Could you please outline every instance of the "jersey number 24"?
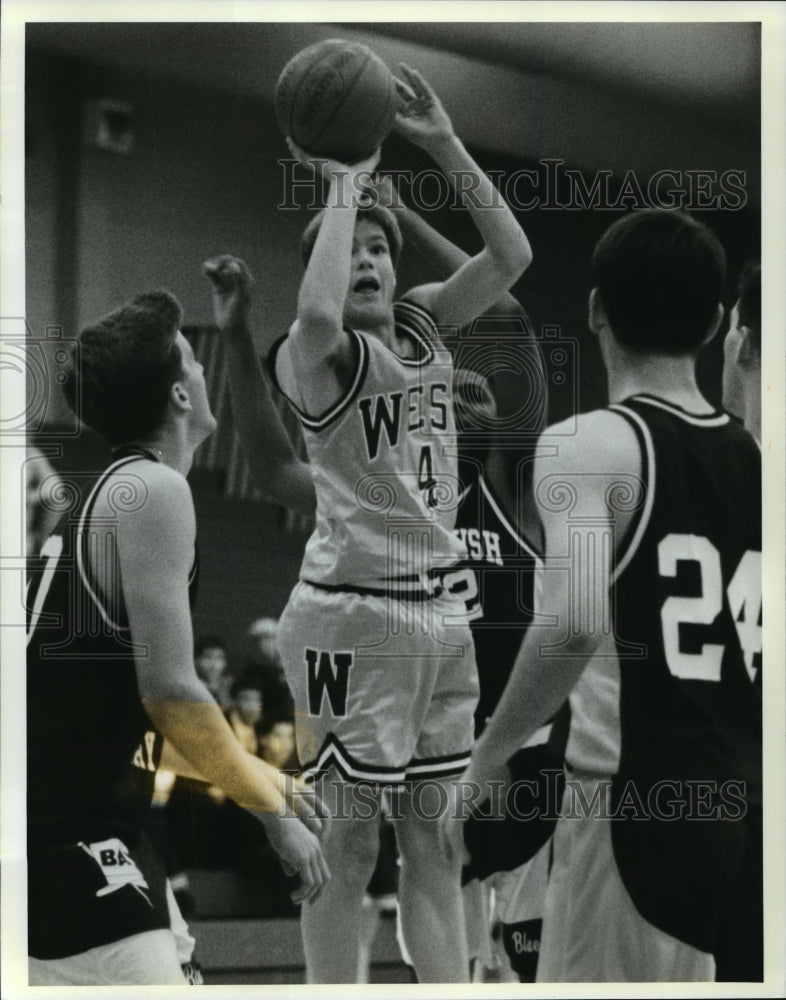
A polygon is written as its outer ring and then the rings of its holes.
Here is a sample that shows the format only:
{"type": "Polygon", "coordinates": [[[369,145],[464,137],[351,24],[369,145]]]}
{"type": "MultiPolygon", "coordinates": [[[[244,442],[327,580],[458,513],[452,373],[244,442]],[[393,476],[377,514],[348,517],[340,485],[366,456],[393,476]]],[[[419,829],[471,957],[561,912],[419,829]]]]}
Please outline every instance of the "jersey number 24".
{"type": "MultiPolygon", "coordinates": [[[[663,577],[676,577],[679,562],[693,562],[698,564],[700,573],[700,594],[696,596],[669,596],[661,608],[662,632],[666,659],[671,673],[681,679],[712,681],[720,681],[724,646],[717,643],[704,643],[699,652],[684,652],[680,645],[680,626],[684,624],[712,625],[723,609],[724,592],[720,554],[711,541],[703,536],[671,533],[663,538],[658,547],[659,574],[663,577]]],[[[754,679],[762,648],[762,591],[761,552],[748,550],[743,555],[726,589],[726,594],[749,676],[754,679]]]]}

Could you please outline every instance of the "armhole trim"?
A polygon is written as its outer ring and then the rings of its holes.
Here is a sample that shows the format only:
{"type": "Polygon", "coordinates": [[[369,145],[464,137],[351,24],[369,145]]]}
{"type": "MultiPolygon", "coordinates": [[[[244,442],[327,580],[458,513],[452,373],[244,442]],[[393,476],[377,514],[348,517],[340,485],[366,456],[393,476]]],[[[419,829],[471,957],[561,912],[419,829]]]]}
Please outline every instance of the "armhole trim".
{"type": "Polygon", "coordinates": [[[626,541],[615,558],[614,567],[611,577],[611,582],[616,583],[633,558],[640,544],[650,519],[654,502],[656,475],[655,453],[650,431],[645,422],[636,412],[621,404],[612,404],[609,409],[623,417],[631,426],[638,440],[641,456],[641,473],[644,483],[645,501],[642,507],[634,514],[634,518],[628,528],[626,541]]]}
{"type": "Polygon", "coordinates": [[[87,524],[100,491],[111,475],[119,469],[141,458],[150,458],[149,452],[143,452],[122,456],[106,468],[94,485],[84,506],[78,522],[75,539],[75,548],[77,568],[83,584],[99,612],[105,624],[115,632],[129,632],[129,626],[120,624],[112,619],[105,605],[103,597],[99,593],[89,568],[89,555],[87,551],[87,524]]]}
{"type": "Polygon", "coordinates": [[[347,334],[354,339],[358,350],[358,361],[355,373],[347,390],[331,407],[318,417],[309,416],[282,388],[276,374],[276,362],[279,349],[290,334],[285,334],[274,343],[268,355],[268,369],[275,385],[295,412],[304,428],[316,432],[323,430],[342,415],[357,395],[365,380],[369,363],[369,349],[365,338],[352,328],[344,327],[347,334]]]}
{"type": "Polygon", "coordinates": [[[394,314],[396,327],[401,329],[415,340],[421,346],[424,353],[423,357],[418,359],[404,358],[392,351],[401,364],[407,367],[423,367],[434,361],[436,345],[442,346],[438,334],[434,317],[427,309],[419,304],[406,299],[402,299],[395,303],[394,314]],[[426,331],[432,332],[430,337],[426,331]]]}
{"type": "Polygon", "coordinates": [[[482,473],[478,476],[478,482],[488,502],[501,522],[505,527],[512,539],[538,562],[542,561],[542,553],[540,553],[513,527],[484,477],[482,473]]]}

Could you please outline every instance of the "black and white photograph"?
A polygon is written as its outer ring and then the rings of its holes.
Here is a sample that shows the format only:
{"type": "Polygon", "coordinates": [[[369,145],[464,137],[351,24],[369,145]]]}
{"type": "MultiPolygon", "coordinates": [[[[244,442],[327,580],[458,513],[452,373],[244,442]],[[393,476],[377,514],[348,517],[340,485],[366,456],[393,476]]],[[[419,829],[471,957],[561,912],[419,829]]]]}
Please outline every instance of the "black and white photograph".
{"type": "Polygon", "coordinates": [[[349,986],[368,996],[580,996],[607,987],[618,995],[782,997],[786,982],[784,555],[785,8],[779,3],[506,3],[6,2],[2,11],[0,370],[2,726],[0,852],[4,999],[134,985],[148,998],[191,984],[303,995],[309,986],[349,986]]]}

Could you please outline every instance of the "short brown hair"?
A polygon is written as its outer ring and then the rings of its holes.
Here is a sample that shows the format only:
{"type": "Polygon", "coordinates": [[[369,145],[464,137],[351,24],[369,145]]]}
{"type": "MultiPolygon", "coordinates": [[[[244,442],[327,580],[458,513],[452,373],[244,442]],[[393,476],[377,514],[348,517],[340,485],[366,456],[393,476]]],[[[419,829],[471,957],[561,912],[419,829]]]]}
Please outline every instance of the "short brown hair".
{"type": "MultiPolygon", "coordinates": [[[[365,218],[376,222],[382,229],[387,239],[393,265],[397,267],[403,244],[403,240],[398,222],[392,212],[387,208],[378,204],[372,204],[358,208],[357,219],[365,218]]],[[[324,218],[324,209],[313,217],[305,229],[301,238],[301,256],[304,266],[308,264],[316,239],[324,218]]]]}
{"type": "Polygon", "coordinates": [[[118,445],[141,439],[157,430],[163,422],[171,386],[182,374],[182,356],[175,341],[182,317],[182,307],[168,291],[158,290],[142,294],[83,329],[71,352],[71,362],[62,388],[68,405],[83,422],[103,436],[110,445],[118,445]]]}

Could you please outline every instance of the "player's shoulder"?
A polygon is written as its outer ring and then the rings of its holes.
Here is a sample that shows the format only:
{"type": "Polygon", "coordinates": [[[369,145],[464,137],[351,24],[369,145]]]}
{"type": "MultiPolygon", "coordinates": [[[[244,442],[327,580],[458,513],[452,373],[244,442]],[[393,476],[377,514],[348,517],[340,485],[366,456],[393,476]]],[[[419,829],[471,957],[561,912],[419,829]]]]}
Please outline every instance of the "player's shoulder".
{"type": "Polygon", "coordinates": [[[158,520],[172,521],[184,518],[188,521],[193,515],[193,500],[190,487],[184,475],[165,463],[146,458],[119,467],[107,475],[97,499],[97,508],[109,508],[112,514],[120,520],[133,520],[140,524],[158,520]]]}
{"type": "Polygon", "coordinates": [[[434,300],[443,284],[437,282],[420,285],[411,288],[400,297],[397,304],[406,306],[411,305],[422,309],[431,313],[434,300]]]}
{"type": "Polygon", "coordinates": [[[635,470],[640,461],[640,449],[637,436],[632,426],[623,415],[610,409],[598,409],[571,417],[547,427],[541,437],[541,442],[557,448],[559,466],[566,471],[615,473],[635,470]]]}

